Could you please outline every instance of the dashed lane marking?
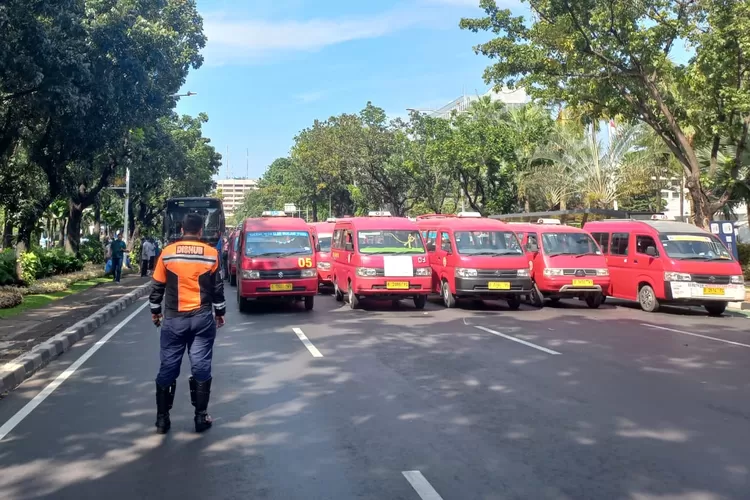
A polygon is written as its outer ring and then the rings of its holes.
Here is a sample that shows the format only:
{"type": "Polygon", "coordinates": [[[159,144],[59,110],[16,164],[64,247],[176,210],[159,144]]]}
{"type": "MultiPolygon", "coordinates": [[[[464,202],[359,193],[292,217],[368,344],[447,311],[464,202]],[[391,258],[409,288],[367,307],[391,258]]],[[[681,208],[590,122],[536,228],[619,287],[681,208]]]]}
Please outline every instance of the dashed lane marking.
{"type": "Polygon", "coordinates": [[[501,333],[486,327],[480,326],[475,326],[475,328],[480,329],[487,332],[507,339],[516,342],[552,355],[560,355],[561,353],[532,343],[518,338],[513,336],[501,333]]]}
{"type": "Polygon", "coordinates": [[[702,338],[721,342],[729,344],[743,347],[750,348],[750,345],[741,343],[718,338],[700,334],[669,328],[650,324],[643,323],[640,325],[648,327],[672,332],[702,338]]]}
{"type": "Polygon", "coordinates": [[[295,333],[305,346],[312,355],[313,357],[317,358],[324,357],[320,352],[307,337],[304,333],[300,328],[293,328],[294,333],[295,333]]]}
{"type": "Polygon", "coordinates": [[[442,498],[427,480],[420,471],[416,470],[412,471],[403,471],[402,473],[407,480],[418,494],[422,500],[443,500],[442,498]]]}

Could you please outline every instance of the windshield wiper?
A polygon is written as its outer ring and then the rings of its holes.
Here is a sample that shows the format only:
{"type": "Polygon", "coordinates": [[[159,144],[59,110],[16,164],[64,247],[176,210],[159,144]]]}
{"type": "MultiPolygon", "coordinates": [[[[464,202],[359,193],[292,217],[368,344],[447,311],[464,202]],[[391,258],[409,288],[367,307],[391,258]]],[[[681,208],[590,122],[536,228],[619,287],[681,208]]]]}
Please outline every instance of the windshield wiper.
{"type": "Polygon", "coordinates": [[[569,252],[558,252],[546,254],[549,256],[568,255],[578,255],[578,253],[576,252],[571,252],[567,251],[569,252]]]}
{"type": "Polygon", "coordinates": [[[594,252],[586,252],[584,253],[576,254],[576,258],[581,257],[585,255],[599,255],[598,253],[594,252]]]}
{"type": "Polygon", "coordinates": [[[490,256],[515,255],[522,255],[522,252],[513,250],[507,250],[503,251],[491,251],[471,253],[467,254],[473,256],[490,256]]]}
{"type": "Polygon", "coordinates": [[[279,253],[274,253],[273,255],[277,257],[286,257],[295,255],[306,254],[310,254],[310,251],[301,249],[299,250],[291,251],[279,253]]]}

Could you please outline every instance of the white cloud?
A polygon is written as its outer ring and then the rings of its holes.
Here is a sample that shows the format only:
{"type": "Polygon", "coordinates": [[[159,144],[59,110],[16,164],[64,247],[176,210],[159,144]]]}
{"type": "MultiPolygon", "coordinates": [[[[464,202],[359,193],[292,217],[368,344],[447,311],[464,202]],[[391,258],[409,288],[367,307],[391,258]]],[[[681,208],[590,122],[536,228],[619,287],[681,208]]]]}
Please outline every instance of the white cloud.
{"type": "Polygon", "coordinates": [[[320,50],[328,46],[355,40],[376,38],[417,25],[442,21],[440,14],[433,9],[426,8],[393,9],[371,17],[328,19],[290,20],[272,21],[260,19],[237,20],[222,14],[209,14],[204,16],[204,29],[208,39],[205,55],[207,64],[223,64],[231,62],[245,62],[264,59],[272,55],[283,53],[320,50]]]}
{"type": "Polygon", "coordinates": [[[304,103],[309,103],[319,101],[325,97],[325,93],[321,91],[312,91],[303,93],[294,96],[295,99],[304,103]]]}

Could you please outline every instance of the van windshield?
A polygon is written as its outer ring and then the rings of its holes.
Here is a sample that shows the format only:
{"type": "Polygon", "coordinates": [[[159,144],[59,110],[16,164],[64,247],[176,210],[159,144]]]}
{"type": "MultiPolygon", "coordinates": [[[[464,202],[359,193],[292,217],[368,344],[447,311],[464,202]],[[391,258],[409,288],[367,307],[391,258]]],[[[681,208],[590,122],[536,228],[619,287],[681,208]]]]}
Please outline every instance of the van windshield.
{"type": "Polygon", "coordinates": [[[714,235],[688,234],[660,234],[660,240],[665,252],[669,257],[682,260],[723,260],[730,261],[734,259],[731,254],[727,249],[714,235]]]}
{"type": "Polygon", "coordinates": [[[273,257],[283,257],[297,255],[312,255],[312,250],[309,233],[304,231],[265,231],[261,232],[248,232],[246,235],[245,255],[249,257],[260,257],[264,256],[273,257]]]}
{"type": "Polygon", "coordinates": [[[425,253],[422,238],[418,230],[368,230],[366,231],[358,231],[357,235],[359,252],[366,254],[421,254],[425,253]]]}
{"type": "Polygon", "coordinates": [[[598,247],[592,238],[587,233],[567,232],[543,232],[542,237],[543,251],[547,256],[566,255],[602,255],[598,247]]]}
{"type": "Polygon", "coordinates": [[[318,239],[318,240],[320,247],[320,251],[323,252],[330,252],[331,246],[331,242],[332,238],[331,235],[320,235],[318,239]]]}
{"type": "Polygon", "coordinates": [[[490,256],[513,255],[522,255],[523,252],[516,236],[512,231],[457,231],[455,234],[456,245],[458,253],[464,255],[485,255],[490,256]]]}

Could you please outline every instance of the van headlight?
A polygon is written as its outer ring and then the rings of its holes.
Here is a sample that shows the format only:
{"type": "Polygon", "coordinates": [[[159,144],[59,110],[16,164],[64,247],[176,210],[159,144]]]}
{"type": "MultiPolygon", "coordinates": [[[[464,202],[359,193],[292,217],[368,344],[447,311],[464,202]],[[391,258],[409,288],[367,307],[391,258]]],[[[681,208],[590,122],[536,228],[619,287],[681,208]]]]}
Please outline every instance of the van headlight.
{"type": "Polygon", "coordinates": [[[243,279],[259,279],[260,277],[260,272],[256,270],[242,270],[241,275],[243,279]]]}
{"type": "Polygon", "coordinates": [[[683,281],[687,282],[691,281],[691,275],[686,273],[670,272],[664,272],[664,281],[683,281]]]}
{"type": "Polygon", "coordinates": [[[307,278],[316,277],[317,275],[317,270],[315,269],[303,269],[301,272],[301,277],[303,278],[307,278]]]}
{"type": "Polygon", "coordinates": [[[466,278],[475,277],[479,274],[478,273],[476,269],[462,268],[456,268],[455,271],[455,276],[457,277],[466,278]]]}
{"type": "Polygon", "coordinates": [[[596,269],[596,275],[599,276],[609,276],[609,270],[606,268],[598,268],[600,269],[596,269]]]}
{"type": "Polygon", "coordinates": [[[545,268],[543,272],[544,276],[561,276],[564,274],[562,268],[545,268]]]}
{"type": "Polygon", "coordinates": [[[734,275],[736,276],[731,276],[731,278],[730,282],[733,284],[744,284],[744,276],[740,275],[734,275]]]}
{"type": "Polygon", "coordinates": [[[431,267],[419,267],[414,269],[414,276],[431,276],[432,272],[431,267]]]}
{"type": "Polygon", "coordinates": [[[520,277],[529,277],[530,275],[530,270],[528,269],[518,269],[517,272],[517,276],[520,277]]]}
{"type": "Polygon", "coordinates": [[[361,277],[374,277],[377,275],[377,271],[379,271],[375,268],[371,268],[359,267],[356,270],[357,275],[361,277]]]}

